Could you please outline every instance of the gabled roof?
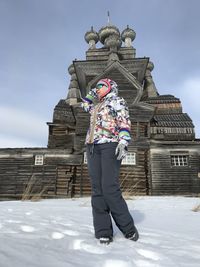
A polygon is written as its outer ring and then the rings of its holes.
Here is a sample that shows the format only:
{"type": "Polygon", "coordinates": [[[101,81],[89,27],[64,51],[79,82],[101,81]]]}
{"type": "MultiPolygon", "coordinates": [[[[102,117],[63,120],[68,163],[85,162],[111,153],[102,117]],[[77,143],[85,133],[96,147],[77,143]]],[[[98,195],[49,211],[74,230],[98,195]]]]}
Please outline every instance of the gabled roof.
{"type": "Polygon", "coordinates": [[[140,91],[141,85],[133,75],[124,67],[118,62],[120,61],[111,61],[111,62],[103,71],[103,72],[98,75],[92,80],[87,84],[90,86],[94,86],[98,81],[100,79],[104,76],[109,75],[112,69],[117,69],[140,91]]]}
{"type": "Polygon", "coordinates": [[[129,99],[132,104],[137,103],[140,99],[142,94],[142,90],[143,90],[142,86],[134,76],[124,67],[118,62],[120,61],[111,61],[111,62],[101,73],[91,80],[88,84],[88,89],[93,88],[100,79],[108,77],[114,80],[118,83],[119,89],[121,89],[122,94],[123,92],[123,86],[126,87],[126,83],[130,84],[127,87],[130,92],[129,99]]]}
{"type": "MultiPolygon", "coordinates": [[[[105,60],[102,56],[102,60],[86,60],[80,61],[76,60],[72,62],[74,66],[77,79],[82,95],[86,94],[85,90],[88,83],[98,75],[102,73],[108,66],[109,63],[113,63],[116,61],[110,60],[112,61],[105,60]]],[[[136,77],[137,81],[142,84],[149,59],[150,58],[133,58],[135,59],[130,59],[120,60],[119,63],[122,66],[130,73],[134,76],[136,77]]]]}

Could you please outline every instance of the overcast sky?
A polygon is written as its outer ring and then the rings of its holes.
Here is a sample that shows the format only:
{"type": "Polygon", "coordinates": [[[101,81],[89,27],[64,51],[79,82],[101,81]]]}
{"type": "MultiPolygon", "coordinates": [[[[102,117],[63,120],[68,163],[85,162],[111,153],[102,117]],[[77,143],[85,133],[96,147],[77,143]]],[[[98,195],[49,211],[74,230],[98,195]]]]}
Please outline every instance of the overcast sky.
{"type": "Polygon", "coordinates": [[[48,139],[48,129],[46,122],[52,121],[53,109],[60,99],[66,98],[70,78],[67,69],[74,59],[83,60],[88,46],[84,39],[84,34],[93,26],[96,31],[107,24],[107,10],[110,10],[111,23],[117,26],[122,31],[128,25],[136,31],[136,38],[132,44],[136,49],[136,57],[149,57],[154,64],[153,79],[160,94],[171,94],[181,99],[184,111],[192,118],[196,129],[196,137],[200,138],[200,116],[199,112],[200,88],[200,0],[103,0],[99,1],[93,0],[0,0],[0,129],[0,147],[46,147],[48,139]]]}

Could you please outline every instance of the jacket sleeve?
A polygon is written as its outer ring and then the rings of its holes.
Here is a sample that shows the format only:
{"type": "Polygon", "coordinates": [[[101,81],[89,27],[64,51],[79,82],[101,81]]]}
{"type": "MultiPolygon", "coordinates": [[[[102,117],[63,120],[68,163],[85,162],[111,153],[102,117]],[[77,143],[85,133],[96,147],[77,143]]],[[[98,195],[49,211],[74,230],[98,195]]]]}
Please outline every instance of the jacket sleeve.
{"type": "Polygon", "coordinates": [[[119,132],[119,142],[124,143],[125,145],[129,145],[128,144],[131,139],[130,130],[131,132],[131,120],[130,122],[128,107],[124,99],[120,98],[118,99],[117,99],[115,108],[116,112],[116,120],[119,132]]]}

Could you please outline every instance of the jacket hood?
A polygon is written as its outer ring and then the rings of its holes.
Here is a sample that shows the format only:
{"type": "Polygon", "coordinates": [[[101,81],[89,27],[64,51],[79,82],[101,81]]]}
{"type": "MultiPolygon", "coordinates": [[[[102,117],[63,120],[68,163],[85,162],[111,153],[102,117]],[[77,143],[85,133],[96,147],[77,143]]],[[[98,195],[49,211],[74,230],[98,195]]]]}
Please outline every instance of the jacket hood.
{"type": "Polygon", "coordinates": [[[116,82],[108,78],[103,79],[99,80],[96,86],[98,86],[100,84],[104,84],[108,87],[108,91],[105,95],[105,96],[102,97],[101,101],[106,98],[112,95],[114,95],[118,96],[118,86],[116,82]]]}

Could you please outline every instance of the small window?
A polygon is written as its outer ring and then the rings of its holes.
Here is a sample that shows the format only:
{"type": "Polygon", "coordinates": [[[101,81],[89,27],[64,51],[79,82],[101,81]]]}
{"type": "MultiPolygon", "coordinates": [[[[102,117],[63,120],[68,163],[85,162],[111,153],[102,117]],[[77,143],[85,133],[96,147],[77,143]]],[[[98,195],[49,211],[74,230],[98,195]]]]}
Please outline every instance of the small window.
{"type": "Polygon", "coordinates": [[[171,165],[174,166],[188,166],[188,156],[186,155],[171,155],[171,165]]]}
{"type": "Polygon", "coordinates": [[[136,153],[127,153],[126,157],[122,160],[122,165],[136,165],[136,153]]]}
{"type": "MultiPolygon", "coordinates": [[[[136,165],[136,153],[127,153],[126,157],[123,159],[121,164],[124,165],[136,165]]],[[[84,164],[87,164],[87,156],[85,151],[84,154],[84,164]]]]}
{"type": "Polygon", "coordinates": [[[44,157],[43,155],[35,155],[35,165],[43,165],[44,157]]]}

